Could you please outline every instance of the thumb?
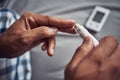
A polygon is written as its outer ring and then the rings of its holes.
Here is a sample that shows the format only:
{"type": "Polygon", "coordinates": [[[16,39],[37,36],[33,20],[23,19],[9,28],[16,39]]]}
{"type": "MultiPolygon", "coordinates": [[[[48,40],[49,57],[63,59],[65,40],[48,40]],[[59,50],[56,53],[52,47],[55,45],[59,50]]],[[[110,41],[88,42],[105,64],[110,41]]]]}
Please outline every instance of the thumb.
{"type": "Polygon", "coordinates": [[[72,59],[69,64],[73,67],[71,68],[75,68],[84,57],[88,54],[89,54],[89,53],[93,48],[94,47],[92,39],[90,37],[86,37],[83,42],[81,46],[79,47],[78,48],[75,53],[72,59]]]}
{"type": "Polygon", "coordinates": [[[39,39],[40,40],[41,39],[48,38],[57,34],[57,30],[58,32],[57,28],[53,27],[41,26],[42,27],[38,27],[31,30],[31,34],[33,35],[34,39],[34,41],[39,39]]]}

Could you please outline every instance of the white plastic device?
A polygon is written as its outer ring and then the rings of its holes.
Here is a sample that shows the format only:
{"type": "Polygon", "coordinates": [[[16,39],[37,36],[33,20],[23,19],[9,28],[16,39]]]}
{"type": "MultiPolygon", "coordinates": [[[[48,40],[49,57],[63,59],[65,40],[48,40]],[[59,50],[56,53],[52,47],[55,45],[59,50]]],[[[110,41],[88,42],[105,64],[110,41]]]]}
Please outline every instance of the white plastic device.
{"type": "Polygon", "coordinates": [[[99,41],[91,34],[86,30],[88,29],[85,29],[82,25],[76,24],[75,26],[75,30],[80,36],[81,37],[84,39],[85,37],[90,36],[93,40],[94,46],[95,46],[99,45],[99,41]]]}
{"type": "Polygon", "coordinates": [[[99,6],[98,7],[97,5],[91,14],[89,18],[86,22],[85,27],[96,32],[99,32],[102,28],[106,20],[110,13],[110,10],[99,6]]]}

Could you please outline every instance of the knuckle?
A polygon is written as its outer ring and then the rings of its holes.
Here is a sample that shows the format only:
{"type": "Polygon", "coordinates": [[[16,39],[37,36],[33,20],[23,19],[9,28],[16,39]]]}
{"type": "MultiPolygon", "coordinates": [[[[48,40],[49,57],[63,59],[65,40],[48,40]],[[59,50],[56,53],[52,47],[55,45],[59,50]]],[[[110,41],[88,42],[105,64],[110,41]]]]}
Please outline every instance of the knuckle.
{"type": "Polygon", "coordinates": [[[107,41],[117,42],[117,39],[115,37],[111,36],[107,36],[103,38],[107,41]]]}
{"type": "Polygon", "coordinates": [[[24,12],[22,16],[24,17],[28,17],[33,14],[29,12],[25,12],[25,14],[24,12]]]}
{"type": "MultiPolygon", "coordinates": [[[[120,69],[119,58],[114,57],[116,58],[111,58],[109,64],[110,62],[110,66],[112,66],[114,68],[119,67],[120,69]]],[[[115,54],[115,56],[119,57],[119,55],[115,54]]],[[[119,53],[118,52],[118,54],[119,54],[119,53]]]]}
{"type": "Polygon", "coordinates": [[[105,63],[104,65],[98,65],[102,67],[99,68],[99,72],[102,73],[107,72],[109,69],[109,65],[108,67],[105,63]]]}
{"type": "Polygon", "coordinates": [[[51,16],[46,15],[44,16],[48,21],[50,17],[51,16]]]}
{"type": "Polygon", "coordinates": [[[41,27],[41,35],[51,36],[51,32],[50,28],[43,26],[45,27],[41,27]]]}
{"type": "Polygon", "coordinates": [[[107,36],[105,37],[100,40],[100,43],[104,43],[104,46],[106,44],[110,46],[117,46],[118,45],[118,41],[117,38],[116,38],[112,36],[107,36]]]}
{"type": "Polygon", "coordinates": [[[120,74],[120,66],[119,65],[114,63],[115,64],[112,64],[110,69],[111,71],[111,73],[116,74],[120,74]]]}
{"type": "Polygon", "coordinates": [[[47,25],[51,25],[50,18],[51,17],[46,15],[43,17],[45,17],[47,24],[47,25]]]}
{"type": "Polygon", "coordinates": [[[28,12],[24,12],[26,13],[23,13],[22,18],[25,19],[27,18],[29,20],[34,21],[34,17],[32,13],[28,12]]]}
{"type": "Polygon", "coordinates": [[[43,35],[47,35],[49,30],[48,31],[48,27],[41,27],[41,34],[43,35]]]}
{"type": "Polygon", "coordinates": [[[20,44],[26,45],[30,44],[30,37],[26,35],[23,33],[20,35],[20,40],[19,38],[20,44]]]}

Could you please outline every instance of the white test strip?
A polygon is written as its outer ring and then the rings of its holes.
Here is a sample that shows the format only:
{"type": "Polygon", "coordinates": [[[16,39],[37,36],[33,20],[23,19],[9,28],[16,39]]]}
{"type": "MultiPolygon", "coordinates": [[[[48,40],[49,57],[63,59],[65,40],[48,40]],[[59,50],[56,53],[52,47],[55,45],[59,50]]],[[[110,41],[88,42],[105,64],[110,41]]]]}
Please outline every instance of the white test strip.
{"type": "Polygon", "coordinates": [[[93,41],[95,48],[98,44],[99,46],[99,41],[91,34],[86,30],[88,29],[85,29],[82,25],[78,24],[75,25],[75,30],[80,36],[81,37],[84,39],[85,37],[90,36],[93,40],[93,41]]]}

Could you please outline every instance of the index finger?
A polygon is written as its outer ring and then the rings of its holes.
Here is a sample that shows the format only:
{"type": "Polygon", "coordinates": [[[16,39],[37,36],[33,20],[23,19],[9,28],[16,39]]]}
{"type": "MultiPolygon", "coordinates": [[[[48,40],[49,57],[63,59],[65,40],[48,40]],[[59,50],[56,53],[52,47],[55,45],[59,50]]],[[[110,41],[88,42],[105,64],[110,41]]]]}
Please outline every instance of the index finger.
{"type": "Polygon", "coordinates": [[[31,14],[37,24],[39,25],[37,26],[44,26],[42,25],[47,26],[52,26],[60,28],[69,28],[74,26],[75,25],[75,21],[73,20],[65,19],[57,18],[49,16],[44,15],[36,14],[29,13],[30,16],[31,14]]]}

